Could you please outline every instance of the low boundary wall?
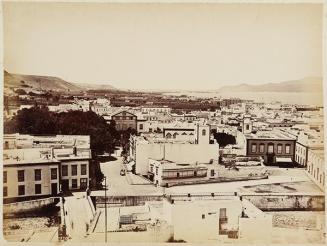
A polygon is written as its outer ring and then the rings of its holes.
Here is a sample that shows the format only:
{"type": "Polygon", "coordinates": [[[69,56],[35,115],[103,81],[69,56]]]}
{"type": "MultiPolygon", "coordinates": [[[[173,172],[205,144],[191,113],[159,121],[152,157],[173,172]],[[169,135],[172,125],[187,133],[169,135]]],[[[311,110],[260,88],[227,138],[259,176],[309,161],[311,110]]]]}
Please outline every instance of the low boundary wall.
{"type": "Polygon", "coordinates": [[[3,204],[3,213],[5,218],[8,217],[15,217],[15,215],[26,213],[30,213],[37,212],[43,210],[43,211],[51,208],[55,206],[55,205],[58,201],[58,199],[54,198],[46,198],[44,199],[32,200],[13,203],[5,204],[3,204]]]}
{"type": "MultiPolygon", "coordinates": [[[[163,195],[137,196],[107,196],[107,203],[108,207],[117,206],[134,206],[143,205],[149,201],[161,201],[165,198],[171,199],[178,198],[193,199],[218,199],[218,197],[224,198],[239,197],[239,199],[246,199],[263,211],[325,211],[325,196],[321,194],[303,194],[281,193],[251,193],[223,192],[221,193],[185,194],[163,195]]],[[[96,203],[96,207],[104,207],[105,197],[103,196],[95,196],[96,203]]]]}
{"type": "Polygon", "coordinates": [[[263,211],[325,211],[325,196],[316,194],[299,194],[285,193],[275,194],[265,193],[255,194],[257,193],[251,194],[242,194],[238,194],[243,198],[248,200],[257,207],[263,211]]]}

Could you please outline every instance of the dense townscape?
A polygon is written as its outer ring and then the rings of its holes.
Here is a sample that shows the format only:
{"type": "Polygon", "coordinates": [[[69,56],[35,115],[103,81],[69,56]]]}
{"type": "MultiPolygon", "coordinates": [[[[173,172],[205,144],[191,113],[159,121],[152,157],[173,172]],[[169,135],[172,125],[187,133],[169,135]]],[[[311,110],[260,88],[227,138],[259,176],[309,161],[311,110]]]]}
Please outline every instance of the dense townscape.
{"type": "Polygon", "coordinates": [[[183,244],[326,245],[326,215],[325,189],[326,185],[325,144],[325,122],[324,50],[325,29],[327,22],[326,7],[318,1],[170,1],[98,1],[66,1],[2,1],[1,10],[4,53],[2,57],[3,98],[2,113],[3,124],[2,199],[2,236],[0,245],[45,243],[54,245],[69,244],[183,244]]]}
{"type": "Polygon", "coordinates": [[[235,98],[195,98],[186,94],[179,97],[153,92],[136,93],[127,91],[109,90],[97,92],[88,91],[75,95],[68,92],[55,96],[55,92],[41,91],[21,97],[21,91],[13,90],[14,94],[6,94],[8,104],[4,105],[5,119],[3,189],[5,237],[10,241],[58,241],[161,242],[288,242],[302,227],[305,232],[298,240],[310,242],[320,242],[324,240],[324,194],[325,176],[323,146],[323,107],[287,104],[279,102],[265,103],[235,98]],[[258,233],[258,224],[265,229],[258,233]],[[188,217],[189,222],[185,224],[184,217],[188,217]]]}

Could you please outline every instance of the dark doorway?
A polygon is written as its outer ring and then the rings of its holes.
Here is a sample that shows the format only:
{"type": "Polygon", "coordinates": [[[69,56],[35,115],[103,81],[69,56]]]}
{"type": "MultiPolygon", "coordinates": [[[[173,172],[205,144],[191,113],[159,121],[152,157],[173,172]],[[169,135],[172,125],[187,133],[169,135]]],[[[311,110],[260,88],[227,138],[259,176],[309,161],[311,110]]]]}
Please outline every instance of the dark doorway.
{"type": "Polygon", "coordinates": [[[267,165],[274,165],[275,163],[274,159],[275,155],[274,153],[268,153],[267,156],[267,165]]]}
{"type": "Polygon", "coordinates": [[[54,196],[58,194],[57,183],[52,183],[51,186],[51,194],[54,196]]]}
{"type": "Polygon", "coordinates": [[[69,189],[69,180],[63,180],[61,181],[62,183],[62,190],[64,191],[68,191],[69,189]]]}

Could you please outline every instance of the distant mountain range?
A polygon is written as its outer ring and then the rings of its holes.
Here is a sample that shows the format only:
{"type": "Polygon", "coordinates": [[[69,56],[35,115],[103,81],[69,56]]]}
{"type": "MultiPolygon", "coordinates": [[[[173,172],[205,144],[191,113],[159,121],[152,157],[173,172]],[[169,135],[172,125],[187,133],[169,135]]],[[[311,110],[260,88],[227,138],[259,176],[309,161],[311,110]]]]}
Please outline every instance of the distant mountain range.
{"type": "MultiPolygon", "coordinates": [[[[17,89],[19,88],[27,90],[39,90],[66,91],[78,92],[76,91],[97,90],[120,90],[108,84],[103,85],[97,84],[89,84],[68,82],[60,78],[56,77],[48,76],[30,75],[14,74],[4,71],[4,84],[5,88],[17,89]]],[[[276,83],[267,83],[259,85],[242,84],[233,86],[224,86],[214,92],[228,93],[231,92],[322,92],[323,88],[322,78],[318,77],[308,77],[303,79],[276,83]]],[[[175,91],[177,90],[163,90],[159,92],[163,92],[175,91]]]]}
{"type": "Polygon", "coordinates": [[[288,81],[277,83],[267,83],[259,85],[242,84],[233,86],[224,86],[217,90],[217,92],[273,92],[321,92],[322,94],[323,89],[323,85],[322,78],[316,77],[309,77],[302,79],[298,80],[288,81]]]}
{"type": "Polygon", "coordinates": [[[110,85],[104,84],[91,84],[77,83],[73,83],[76,85],[85,90],[116,90],[118,89],[110,85]]]}
{"type": "Polygon", "coordinates": [[[75,83],[69,82],[57,77],[48,76],[30,75],[14,74],[4,71],[4,84],[5,88],[9,88],[18,89],[18,88],[25,89],[45,90],[60,91],[74,91],[74,92],[78,91],[95,90],[99,89],[112,90],[117,90],[113,86],[109,85],[104,85],[75,83]]]}

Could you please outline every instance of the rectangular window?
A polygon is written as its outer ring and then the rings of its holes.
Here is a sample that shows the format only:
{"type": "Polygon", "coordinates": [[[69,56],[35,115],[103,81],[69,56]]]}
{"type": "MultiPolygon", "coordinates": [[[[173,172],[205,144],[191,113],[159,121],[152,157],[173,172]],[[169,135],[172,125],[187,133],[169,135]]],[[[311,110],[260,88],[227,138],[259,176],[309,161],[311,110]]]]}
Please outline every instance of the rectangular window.
{"type": "Polygon", "coordinates": [[[277,146],[277,153],[280,154],[282,153],[282,145],[280,144],[278,145],[277,146]]]}
{"type": "Polygon", "coordinates": [[[68,176],[68,167],[69,166],[66,165],[62,166],[62,176],[68,176]]]}
{"type": "Polygon", "coordinates": [[[41,188],[41,184],[35,184],[35,194],[41,194],[42,192],[41,188]]]}
{"type": "Polygon", "coordinates": [[[77,179],[72,179],[72,188],[77,188],[77,179]]]}
{"type": "Polygon", "coordinates": [[[3,171],[3,183],[7,183],[7,171],[3,171]]]}
{"type": "Polygon", "coordinates": [[[257,145],[256,144],[252,144],[251,147],[251,152],[254,153],[257,151],[257,145]]]}
{"type": "Polygon", "coordinates": [[[158,175],[158,167],[156,167],[156,175],[158,175]]]}
{"type": "Polygon", "coordinates": [[[139,127],[140,130],[143,130],[143,124],[140,124],[139,127]]]}
{"type": "Polygon", "coordinates": [[[86,189],[88,185],[87,184],[87,178],[81,178],[80,181],[80,188],[82,189],[86,189]]]}
{"type": "Polygon", "coordinates": [[[8,196],[8,187],[3,187],[3,196],[6,197],[8,196]]]}
{"type": "Polygon", "coordinates": [[[77,174],[77,165],[73,165],[71,166],[72,170],[71,168],[71,174],[72,176],[76,176],[77,174]]]}
{"type": "Polygon", "coordinates": [[[290,154],[290,145],[286,145],[285,148],[285,152],[286,154],[290,154]]]}
{"type": "Polygon", "coordinates": [[[51,180],[56,180],[57,178],[57,168],[51,168],[51,180]]]}
{"type": "Polygon", "coordinates": [[[35,181],[40,181],[41,179],[41,169],[35,169],[34,171],[35,181]]]}
{"type": "Polygon", "coordinates": [[[87,173],[87,165],[86,164],[82,164],[81,167],[81,175],[86,175],[87,173]]]}
{"type": "Polygon", "coordinates": [[[264,151],[264,144],[260,144],[259,147],[260,154],[261,153],[265,152],[264,151]]]}
{"type": "Polygon", "coordinates": [[[25,171],[23,170],[18,170],[18,182],[24,182],[25,178],[25,171]]]}
{"type": "Polygon", "coordinates": [[[25,195],[25,186],[23,185],[19,185],[18,188],[18,195],[20,196],[25,195]]]}
{"type": "Polygon", "coordinates": [[[273,153],[274,151],[274,145],[273,144],[269,144],[268,147],[268,153],[273,153]]]}

